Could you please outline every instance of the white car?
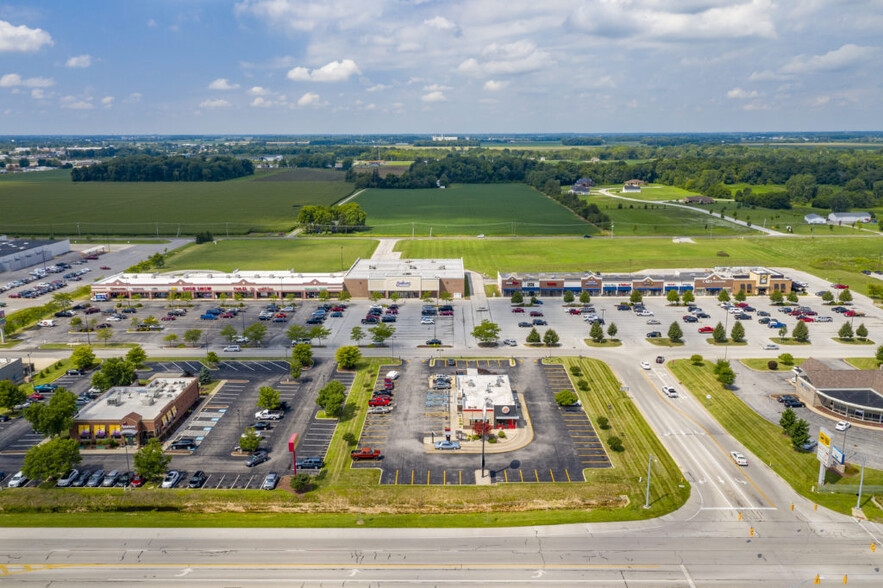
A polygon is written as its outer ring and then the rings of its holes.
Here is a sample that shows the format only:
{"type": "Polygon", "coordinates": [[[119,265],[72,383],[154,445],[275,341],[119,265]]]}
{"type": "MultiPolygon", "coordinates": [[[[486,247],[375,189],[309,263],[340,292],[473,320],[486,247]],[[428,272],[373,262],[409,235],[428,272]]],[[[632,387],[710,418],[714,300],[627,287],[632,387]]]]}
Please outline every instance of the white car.
{"type": "Polygon", "coordinates": [[[117,316],[111,316],[106,319],[108,323],[109,322],[119,322],[123,319],[117,316]]]}
{"type": "Polygon", "coordinates": [[[815,318],[815,322],[824,323],[828,323],[833,321],[833,318],[829,316],[819,316],[815,318]]]}
{"type": "Polygon", "coordinates": [[[225,352],[240,352],[242,348],[238,345],[229,345],[223,348],[224,353],[225,352]]]}
{"type": "Polygon", "coordinates": [[[655,319],[649,319],[646,324],[649,325],[660,325],[661,323],[659,320],[655,319]]]}
{"type": "Polygon", "coordinates": [[[250,341],[249,337],[239,336],[233,339],[234,343],[239,344],[248,344],[250,341]]]}
{"type": "Polygon", "coordinates": [[[653,312],[648,310],[644,310],[636,314],[642,317],[650,317],[655,316],[653,312]]]}
{"type": "Polygon", "coordinates": [[[386,373],[385,377],[391,380],[397,380],[400,375],[401,374],[397,371],[393,370],[386,373]]]}
{"type": "Polygon", "coordinates": [[[835,428],[838,431],[845,431],[851,428],[851,424],[849,422],[840,420],[836,425],[835,428]]]}
{"type": "Polygon", "coordinates": [[[161,485],[161,488],[166,489],[175,487],[181,479],[181,473],[176,470],[172,470],[167,473],[161,485]]]}
{"type": "Polygon", "coordinates": [[[778,350],[779,346],[776,344],[769,343],[771,344],[765,344],[763,347],[764,350],[778,350]]]}
{"type": "Polygon", "coordinates": [[[737,451],[731,451],[730,454],[731,457],[736,464],[740,466],[747,466],[748,464],[747,458],[744,455],[737,451]]]}
{"type": "Polygon", "coordinates": [[[641,368],[645,370],[649,370],[650,369],[650,365],[649,362],[645,361],[642,361],[640,365],[641,365],[641,368]]]}
{"type": "Polygon", "coordinates": [[[663,386],[662,389],[665,394],[670,398],[677,398],[678,396],[677,392],[673,387],[669,386],[663,386]]]}
{"type": "Polygon", "coordinates": [[[432,318],[428,317],[423,317],[421,320],[421,324],[426,325],[433,325],[435,321],[432,318]]]}
{"type": "Polygon", "coordinates": [[[283,312],[293,312],[295,311],[295,307],[292,305],[288,305],[281,308],[282,313],[283,312]]]}
{"type": "Polygon", "coordinates": [[[517,346],[517,342],[513,339],[503,339],[502,343],[507,346],[517,346]]]}
{"type": "Polygon", "coordinates": [[[25,486],[29,480],[23,473],[22,471],[18,471],[9,481],[7,486],[11,488],[15,488],[25,486]]]}

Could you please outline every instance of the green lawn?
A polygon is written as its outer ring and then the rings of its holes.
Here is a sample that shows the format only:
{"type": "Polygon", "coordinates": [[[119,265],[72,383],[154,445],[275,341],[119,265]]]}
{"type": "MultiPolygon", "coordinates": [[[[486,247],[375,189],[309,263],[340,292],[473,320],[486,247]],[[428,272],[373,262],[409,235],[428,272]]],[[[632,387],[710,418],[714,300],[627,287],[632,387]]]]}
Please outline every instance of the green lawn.
{"type": "Polygon", "coordinates": [[[348,269],[357,258],[369,258],[377,245],[377,241],[370,239],[295,238],[291,239],[232,239],[188,247],[172,257],[162,271],[190,269],[205,269],[229,272],[235,269],[248,270],[285,270],[293,268],[297,271],[308,272],[326,272],[348,269]],[[341,247],[343,256],[341,265],[341,247]]]}
{"type": "MultiPolygon", "coordinates": [[[[667,365],[675,376],[709,411],[727,431],[743,444],[765,464],[769,464],[776,473],[784,478],[797,492],[822,505],[848,515],[857,500],[852,494],[813,493],[809,490],[816,484],[818,475],[818,462],[814,453],[797,451],[792,446],[788,437],[783,434],[781,428],[761,417],[733,393],[718,383],[713,374],[711,361],[695,367],[687,360],[674,360],[667,365]]],[[[883,470],[865,469],[865,485],[883,485],[883,470]]],[[[825,483],[849,485],[858,484],[858,475],[842,478],[829,472],[825,483]]],[[[883,512],[871,504],[869,493],[863,505],[866,515],[876,520],[883,519],[883,512]]]]}
{"type": "Polygon", "coordinates": [[[206,229],[217,235],[269,232],[287,231],[293,227],[300,207],[309,204],[329,205],[352,193],[353,184],[340,181],[272,181],[272,174],[265,173],[223,182],[79,182],[63,181],[63,170],[41,180],[42,174],[26,174],[7,177],[0,181],[0,202],[4,211],[0,225],[0,231],[11,235],[54,234],[74,235],[90,233],[100,235],[156,235],[158,227],[160,236],[189,235],[206,229]]]}
{"type": "Polygon", "coordinates": [[[467,268],[493,276],[499,271],[580,271],[593,270],[605,272],[626,271],[654,268],[705,268],[726,265],[760,265],[793,267],[832,281],[842,281],[863,294],[867,284],[879,284],[879,280],[860,274],[863,269],[876,269],[878,256],[883,248],[883,238],[870,236],[858,238],[796,238],[758,237],[711,239],[695,238],[695,243],[677,243],[663,239],[616,239],[602,238],[565,240],[547,239],[495,239],[487,240],[465,239],[402,240],[395,247],[406,257],[463,257],[467,268]]]}
{"type": "Polygon", "coordinates": [[[859,369],[877,369],[880,364],[874,357],[863,357],[859,358],[845,358],[844,361],[855,367],[859,369]]]}
{"type": "Polygon", "coordinates": [[[586,233],[597,234],[597,229],[574,215],[569,210],[524,184],[456,184],[445,189],[393,190],[368,189],[354,199],[367,213],[371,235],[412,235],[412,227],[416,236],[491,235],[495,236],[528,235],[581,235],[586,233]]]}
{"type": "Polygon", "coordinates": [[[614,224],[614,235],[625,236],[715,236],[751,234],[756,235],[757,231],[720,218],[682,208],[652,202],[643,204],[626,201],[600,195],[592,195],[582,199],[598,205],[602,212],[608,215],[614,224]]]}
{"type": "MultiPolygon", "coordinates": [[[[770,359],[764,358],[746,358],[739,361],[745,366],[757,371],[771,371],[768,366],[770,359]]],[[[806,358],[800,358],[794,357],[792,365],[786,365],[780,362],[777,357],[772,359],[777,362],[778,366],[777,371],[788,371],[793,367],[799,366],[804,362],[806,358]]]]}
{"type": "Polygon", "coordinates": [[[664,201],[673,200],[682,201],[684,197],[699,195],[698,193],[672,186],[654,184],[643,187],[640,193],[629,193],[621,194],[622,185],[617,185],[608,189],[612,194],[620,194],[625,197],[641,200],[650,201],[664,201]]]}

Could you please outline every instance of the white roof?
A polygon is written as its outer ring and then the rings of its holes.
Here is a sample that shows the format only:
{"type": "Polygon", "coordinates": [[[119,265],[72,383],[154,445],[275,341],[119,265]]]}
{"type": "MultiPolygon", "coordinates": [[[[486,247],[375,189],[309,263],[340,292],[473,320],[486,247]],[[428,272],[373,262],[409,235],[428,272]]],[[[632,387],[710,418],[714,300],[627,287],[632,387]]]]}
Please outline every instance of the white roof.
{"type": "Polygon", "coordinates": [[[160,274],[154,273],[121,273],[110,276],[94,283],[93,286],[122,285],[148,287],[152,286],[161,287],[172,284],[212,286],[220,286],[245,283],[247,284],[279,287],[280,285],[291,286],[307,285],[317,283],[343,286],[343,273],[302,273],[286,271],[242,271],[226,273],[222,272],[203,272],[197,271],[160,274]]]}
{"type": "Polygon", "coordinates": [[[375,279],[413,275],[423,278],[463,279],[465,274],[463,259],[359,259],[346,274],[346,279],[375,279]]]}
{"type": "Polygon", "coordinates": [[[153,420],[183,392],[196,378],[159,378],[152,380],[148,386],[115,387],[110,389],[100,398],[84,407],[75,418],[75,421],[116,421],[121,420],[131,413],[137,413],[145,420],[153,420]]]}
{"type": "Polygon", "coordinates": [[[871,215],[867,212],[833,212],[829,214],[829,218],[841,219],[854,218],[858,219],[865,218],[869,218],[871,215]]]}
{"type": "Polygon", "coordinates": [[[462,406],[464,410],[480,410],[484,407],[485,399],[490,399],[494,406],[513,405],[514,401],[508,375],[479,375],[475,369],[468,368],[466,375],[458,375],[456,379],[457,390],[463,400],[462,406]]]}

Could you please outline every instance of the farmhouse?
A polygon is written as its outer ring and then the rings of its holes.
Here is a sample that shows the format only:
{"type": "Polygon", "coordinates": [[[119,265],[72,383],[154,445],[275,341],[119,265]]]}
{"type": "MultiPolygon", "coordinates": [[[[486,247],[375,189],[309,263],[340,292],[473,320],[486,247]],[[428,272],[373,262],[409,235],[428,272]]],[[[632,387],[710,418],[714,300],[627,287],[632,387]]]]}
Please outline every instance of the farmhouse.
{"type": "Polygon", "coordinates": [[[826,219],[819,215],[811,213],[804,216],[804,219],[807,224],[826,224],[826,219]]]}
{"type": "Polygon", "coordinates": [[[625,184],[622,189],[622,193],[641,193],[641,186],[632,184],[625,184]]]}
{"type": "Polygon", "coordinates": [[[0,236],[0,272],[17,270],[39,264],[44,264],[56,256],[68,253],[71,249],[69,240],[39,240],[17,239],[9,240],[4,236],[0,236]]]}
{"type": "Polygon", "coordinates": [[[809,358],[799,367],[792,368],[796,378],[792,380],[798,394],[806,403],[836,415],[873,423],[883,423],[883,370],[834,369],[817,359],[809,358]]]}
{"type": "Polygon", "coordinates": [[[156,437],[160,438],[173,429],[173,425],[182,418],[198,399],[199,387],[197,378],[179,378],[157,377],[146,386],[113,387],[100,398],[85,406],[75,418],[71,433],[71,438],[83,440],[94,440],[132,438],[139,444],[146,443],[149,438],[156,437]]]}
{"type": "Polygon", "coordinates": [[[624,184],[626,186],[635,186],[640,187],[648,185],[646,184],[648,183],[644,180],[636,179],[629,179],[631,180],[627,180],[624,184]]]}
{"type": "Polygon", "coordinates": [[[458,408],[462,414],[463,425],[468,426],[486,419],[494,428],[516,428],[518,424],[517,404],[514,392],[511,388],[508,376],[504,375],[480,375],[476,368],[467,368],[465,375],[457,375],[456,380],[456,386],[458,398],[458,408]]]}
{"type": "Polygon", "coordinates": [[[589,194],[592,186],[594,186],[594,182],[589,178],[583,177],[578,180],[574,183],[570,189],[570,193],[577,194],[589,194]]]}
{"type": "Polygon", "coordinates": [[[857,222],[867,223],[872,222],[872,218],[869,212],[833,212],[828,215],[828,221],[839,224],[853,224],[857,222]]]}
{"type": "Polygon", "coordinates": [[[710,197],[699,195],[693,196],[688,196],[683,199],[683,202],[690,204],[714,204],[714,199],[710,197]]]}

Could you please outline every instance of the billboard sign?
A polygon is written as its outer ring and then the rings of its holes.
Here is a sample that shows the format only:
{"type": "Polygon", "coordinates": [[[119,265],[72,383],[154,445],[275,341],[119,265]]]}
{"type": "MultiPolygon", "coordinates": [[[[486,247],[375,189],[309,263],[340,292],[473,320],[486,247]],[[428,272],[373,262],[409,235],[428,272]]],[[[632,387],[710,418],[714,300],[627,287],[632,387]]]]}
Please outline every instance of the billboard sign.
{"type": "Polygon", "coordinates": [[[6,322],[5,312],[4,310],[0,310],[0,325],[4,325],[6,322]]]}
{"type": "Polygon", "coordinates": [[[817,450],[817,458],[825,467],[829,467],[831,464],[831,450],[832,446],[831,437],[831,432],[824,428],[820,428],[817,450]]]}

